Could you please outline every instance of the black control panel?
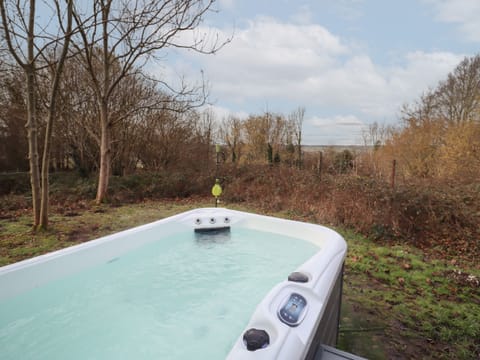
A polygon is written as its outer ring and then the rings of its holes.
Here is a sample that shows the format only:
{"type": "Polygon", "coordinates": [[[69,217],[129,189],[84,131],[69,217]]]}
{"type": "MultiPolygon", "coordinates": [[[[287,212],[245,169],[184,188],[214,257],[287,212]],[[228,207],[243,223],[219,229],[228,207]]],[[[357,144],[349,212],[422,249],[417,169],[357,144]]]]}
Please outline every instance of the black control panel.
{"type": "Polygon", "coordinates": [[[307,307],[307,302],[305,298],[301,295],[297,293],[291,293],[285,300],[281,305],[278,311],[278,316],[281,321],[290,326],[294,327],[299,325],[302,321],[306,313],[307,307]]]}

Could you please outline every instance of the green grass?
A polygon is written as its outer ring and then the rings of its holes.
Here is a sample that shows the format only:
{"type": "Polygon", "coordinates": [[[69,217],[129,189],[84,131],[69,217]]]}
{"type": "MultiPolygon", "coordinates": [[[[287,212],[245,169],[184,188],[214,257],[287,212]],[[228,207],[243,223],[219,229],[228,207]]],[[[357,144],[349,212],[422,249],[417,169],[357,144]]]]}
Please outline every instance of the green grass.
{"type": "MultiPolygon", "coordinates": [[[[472,265],[459,267],[445,260],[432,258],[417,249],[407,245],[392,245],[376,243],[351,231],[336,229],[345,237],[349,248],[345,266],[344,291],[339,347],[370,359],[399,358],[454,359],[477,359],[480,351],[480,288],[467,280],[469,274],[480,279],[480,271],[472,265]]],[[[194,208],[213,206],[211,199],[201,200],[186,200],[179,201],[150,201],[122,206],[82,204],[70,209],[59,209],[51,215],[51,229],[32,234],[31,227],[31,214],[27,212],[18,212],[8,218],[0,219],[0,265],[4,265],[99,237],[156,220],[194,208]]],[[[298,220],[315,221],[293,211],[268,212],[245,205],[228,204],[229,208],[254,212],[298,220]]]]}
{"type": "Polygon", "coordinates": [[[340,345],[347,350],[352,350],[371,359],[400,356],[406,358],[455,359],[472,359],[477,358],[480,350],[480,289],[477,283],[464,280],[470,275],[480,280],[480,271],[472,267],[460,269],[451,263],[441,260],[428,258],[420,250],[407,246],[378,244],[354,233],[347,231],[341,231],[348,242],[349,250],[346,265],[344,293],[346,304],[354,304],[358,316],[352,316],[352,305],[344,311],[343,325],[359,329],[362,338],[369,334],[368,329],[373,328],[368,344],[372,344],[379,335],[388,340],[383,355],[380,350],[369,347],[357,349],[359,341],[352,340],[351,332],[342,335],[340,345]],[[460,278],[454,275],[460,271],[464,274],[460,278]]]}

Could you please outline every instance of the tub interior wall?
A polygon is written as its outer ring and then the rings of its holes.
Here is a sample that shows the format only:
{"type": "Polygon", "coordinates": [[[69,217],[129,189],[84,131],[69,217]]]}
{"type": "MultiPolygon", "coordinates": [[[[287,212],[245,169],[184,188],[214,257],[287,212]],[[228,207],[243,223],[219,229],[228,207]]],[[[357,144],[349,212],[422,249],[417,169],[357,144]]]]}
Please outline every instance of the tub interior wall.
{"type": "Polygon", "coordinates": [[[327,228],[317,225],[275,218],[264,217],[269,220],[253,217],[240,222],[243,226],[267,232],[277,233],[311,242],[320,247],[327,241],[340,237],[337,233],[327,228]]]}
{"type": "Polygon", "coordinates": [[[143,245],[186,229],[185,225],[178,223],[166,222],[161,221],[131,229],[95,240],[43,255],[0,268],[0,301],[42,285],[78,272],[101,263],[110,261],[133,249],[137,248],[143,245]]]}

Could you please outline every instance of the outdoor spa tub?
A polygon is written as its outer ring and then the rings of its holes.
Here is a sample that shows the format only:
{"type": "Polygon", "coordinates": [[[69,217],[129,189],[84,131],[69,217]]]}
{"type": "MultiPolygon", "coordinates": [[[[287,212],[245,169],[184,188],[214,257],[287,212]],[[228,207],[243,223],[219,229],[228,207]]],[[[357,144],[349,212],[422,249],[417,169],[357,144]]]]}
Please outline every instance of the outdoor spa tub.
{"type": "Polygon", "coordinates": [[[0,268],[0,348],[2,359],[226,359],[310,359],[315,357],[320,344],[335,345],[338,329],[343,264],[346,252],[346,242],[336,232],[321,226],[219,208],[204,208],[190,211],[88,242],[0,268]]]}

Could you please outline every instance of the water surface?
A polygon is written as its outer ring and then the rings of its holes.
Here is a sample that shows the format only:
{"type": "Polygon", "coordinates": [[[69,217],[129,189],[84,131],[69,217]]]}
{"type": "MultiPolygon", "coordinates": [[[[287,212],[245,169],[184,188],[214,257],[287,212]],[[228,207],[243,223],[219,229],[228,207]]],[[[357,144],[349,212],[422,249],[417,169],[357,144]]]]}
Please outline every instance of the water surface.
{"type": "Polygon", "coordinates": [[[248,322],[256,306],[271,288],[316,252],[319,248],[308,242],[275,234],[239,228],[226,235],[196,235],[192,232],[183,233],[153,242],[105,263],[35,289],[0,303],[0,358],[5,359],[182,359],[224,359],[248,322]]]}

